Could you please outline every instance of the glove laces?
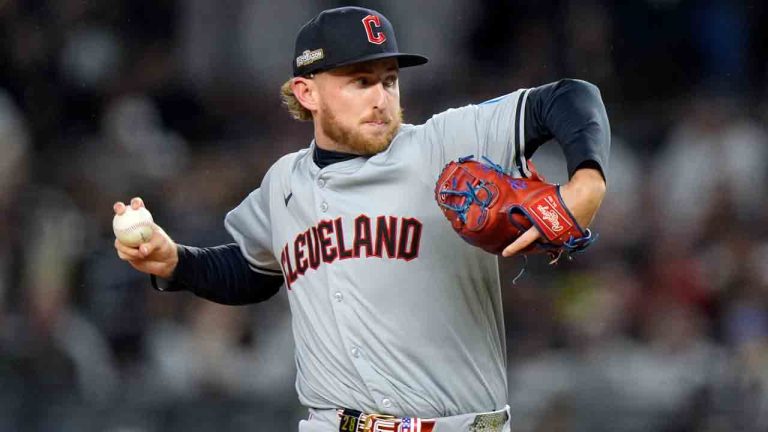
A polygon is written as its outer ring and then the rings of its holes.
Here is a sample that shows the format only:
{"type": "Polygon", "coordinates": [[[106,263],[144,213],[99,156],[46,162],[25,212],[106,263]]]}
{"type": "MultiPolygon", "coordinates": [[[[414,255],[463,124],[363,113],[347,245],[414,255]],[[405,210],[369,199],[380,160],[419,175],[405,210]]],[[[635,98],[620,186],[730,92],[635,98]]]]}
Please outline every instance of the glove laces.
{"type": "MultiPolygon", "coordinates": [[[[439,203],[440,206],[455,212],[463,223],[466,223],[466,214],[470,207],[475,203],[484,209],[488,207],[493,197],[492,193],[488,187],[486,182],[481,180],[475,188],[469,181],[465,182],[466,189],[462,190],[457,189],[457,182],[454,177],[451,189],[445,189],[440,191],[440,195],[460,196],[464,198],[462,204],[458,205],[453,205],[445,203],[439,203]],[[486,199],[480,199],[477,192],[485,190],[486,199]]],[[[503,168],[485,156],[481,156],[486,166],[502,174],[505,174],[503,168]]],[[[474,158],[474,155],[469,155],[457,159],[461,163],[474,158]]]]}

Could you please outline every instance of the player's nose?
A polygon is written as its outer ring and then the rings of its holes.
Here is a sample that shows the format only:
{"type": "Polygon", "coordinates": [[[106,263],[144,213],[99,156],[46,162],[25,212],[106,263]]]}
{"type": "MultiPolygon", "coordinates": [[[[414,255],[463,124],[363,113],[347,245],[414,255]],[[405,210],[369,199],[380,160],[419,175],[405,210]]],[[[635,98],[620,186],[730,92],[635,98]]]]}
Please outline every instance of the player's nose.
{"type": "Polygon", "coordinates": [[[380,82],[375,85],[371,87],[372,96],[375,108],[382,109],[387,108],[389,101],[389,94],[383,83],[380,82]]]}

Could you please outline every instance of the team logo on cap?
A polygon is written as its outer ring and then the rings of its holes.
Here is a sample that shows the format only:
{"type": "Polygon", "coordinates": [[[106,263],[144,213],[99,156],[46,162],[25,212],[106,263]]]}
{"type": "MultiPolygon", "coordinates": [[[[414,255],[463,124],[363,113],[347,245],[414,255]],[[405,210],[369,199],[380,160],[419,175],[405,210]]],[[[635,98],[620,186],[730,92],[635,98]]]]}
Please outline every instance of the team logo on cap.
{"type": "Polygon", "coordinates": [[[381,29],[381,25],[379,16],[374,15],[369,15],[362,19],[362,22],[366,31],[367,37],[369,42],[376,44],[381,44],[386,41],[387,38],[385,33],[379,30],[374,30],[374,25],[377,29],[381,29]]]}
{"type": "Polygon", "coordinates": [[[300,67],[311,64],[324,58],[324,53],[322,48],[318,49],[312,51],[306,50],[300,55],[296,58],[296,63],[297,67],[300,67]]]}

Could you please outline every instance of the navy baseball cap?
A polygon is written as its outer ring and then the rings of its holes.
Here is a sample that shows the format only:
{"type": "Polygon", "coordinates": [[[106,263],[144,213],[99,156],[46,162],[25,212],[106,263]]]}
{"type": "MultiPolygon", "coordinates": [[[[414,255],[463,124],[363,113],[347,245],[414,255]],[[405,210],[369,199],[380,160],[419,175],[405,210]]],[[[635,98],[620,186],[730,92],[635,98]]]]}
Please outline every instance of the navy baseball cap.
{"type": "Polygon", "coordinates": [[[299,31],[296,39],[293,72],[294,77],[305,75],[355,63],[384,58],[397,58],[400,68],[424,64],[429,60],[424,56],[399,52],[393,27],[386,17],[374,10],[351,6],[326,10],[305,24],[299,31]]]}

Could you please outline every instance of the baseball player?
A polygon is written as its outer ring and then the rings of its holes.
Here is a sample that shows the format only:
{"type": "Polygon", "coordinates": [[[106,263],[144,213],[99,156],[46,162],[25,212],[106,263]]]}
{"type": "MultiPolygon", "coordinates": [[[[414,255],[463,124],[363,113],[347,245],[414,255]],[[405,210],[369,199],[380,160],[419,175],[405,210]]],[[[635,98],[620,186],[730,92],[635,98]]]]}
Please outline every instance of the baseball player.
{"type": "MultiPolygon", "coordinates": [[[[307,419],[300,422],[299,431],[509,431],[506,379],[506,352],[497,257],[462,242],[442,215],[432,196],[436,180],[445,163],[466,155],[486,156],[521,178],[531,174],[527,160],[541,143],[556,137],[567,159],[570,180],[560,191],[576,220],[586,228],[593,218],[605,193],[604,174],[609,150],[609,124],[597,87],[582,81],[568,80],[513,92],[483,103],[444,111],[421,125],[402,124],[398,81],[399,69],[427,63],[427,57],[399,52],[391,23],[377,11],[355,7],[325,10],[301,28],[296,39],[292,77],[283,86],[284,101],[295,118],[314,122],[314,136],[307,148],[280,158],[270,167],[260,186],[225,216],[224,224],[235,243],[208,248],[178,245],[158,226],[151,240],[135,249],[115,242],[118,255],[139,270],[152,275],[153,287],[163,291],[185,290],[220,304],[246,304],[267,300],[284,285],[290,302],[297,369],[296,387],[300,401],[310,411],[307,419]]],[[[540,236],[532,228],[504,250],[505,257],[516,254],[540,236]]],[[[118,201],[113,208],[120,215],[126,206],[118,201]]],[[[139,197],[130,202],[136,208],[144,204],[139,197]]]]}

